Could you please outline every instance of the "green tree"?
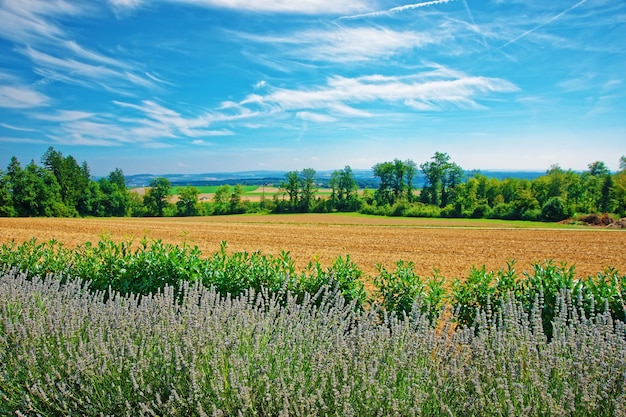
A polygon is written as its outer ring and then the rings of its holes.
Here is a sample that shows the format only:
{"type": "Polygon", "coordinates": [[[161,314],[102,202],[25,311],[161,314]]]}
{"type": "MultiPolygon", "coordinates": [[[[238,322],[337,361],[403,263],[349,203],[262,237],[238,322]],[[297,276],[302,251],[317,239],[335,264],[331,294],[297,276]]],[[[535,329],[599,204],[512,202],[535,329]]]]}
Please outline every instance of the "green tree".
{"type": "Polygon", "coordinates": [[[149,184],[149,188],[144,197],[144,206],[146,207],[148,215],[162,217],[165,209],[169,204],[169,194],[172,187],[168,179],[163,177],[159,177],[152,180],[149,184]]]}
{"type": "Polygon", "coordinates": [[[90,184],[90,174],[88,165],[84,162],[80,166],[72,155],[64,157],[62,153],[56,150],[52,147],[49,147],[42,157],[41,161],[45,169],[49,170],[54,176],[59,186],[61,198],[65,206],[70,210],[82,215],[89,214],[88,209],[91,205],[90,202],[82,201],[89,197],[88,192],[90,184]]]}
{"type": "Polygon", "coordinates": [[[401,199],[405,199],[410,202],[414,200],[413,195],[414,194],[413,183],[417,171],[416,164],[411,160],[402,161],[397,158],[390,162],[377,163],[372,169],[374,176],[379,178],[379,186],[375,193],[375,199],[378,205],[392,205],[401,199]]]}
{"type": "Polygon", "coordinates": [[[99,215],[104,216],[118,216],[120,217],[129,215],[131,211],[131,195],[126,186],[124,176],[121,169],[117,168],[106,177],[99,180],[98,183],[101,193],[99,207],[99,215]]]}
{"type": "Polygon", "coordinates": [[[339,211],[354,211],[358,210],[359,203],[358,194],[358,185],[350,166],[346,166],[343,170],[337,170],[332,173],[329,181],[329,185],[331,189],[331,196],[329,200],[330,207],[339,211]]]}
{"type": "Polygon", "coordinates": [[[240,184],[236,184],[233,189],[233,192],[230,197],[230,213],[236,214],[240,214],[245,212],[245,206],[243,201],[244,187],[240,184]]]}
{"type": "Polygon", "coordinates": [[[414,187],[413,183],[416,175],[417,175],[417,164],[410,159],[404,160],[404,175],[406,186],[406,196],[408,201],[412,203],[415,199],[414,194],[414,187]]]}
{"type": "Polygon", "coordinates": [[[604,176],[611,173],[610,172],[609,170],[606,166],[604,162],[598,161],[596,161],[589,164],[588,165],[588,171],[590,175],[595,176],[604,176]]]}
{"type": "Polygon", "coordinates": [[[11,191],[9,177],[4,172],[0,170],[0,217],[12,217],[16,215],[11,194],[11,191]]]}
{"type": "Polygon", "coordinates": [[[621,158],[624,162],[624,166],[620,163],[621,170],[613,176],[613,186],[611,195],[612,201],[612,205],[614,208],[614,212],[622,217],[626,217],[626,161],[624,157],[621,158]]]}
{"type": "Polygon", "coordinates": [[[426,182],[422,191],[422,202],[439,206],[444,207],[453,202],[456,194],[456,188],[461,184],[463,176],[463,172],[460,166],[450,161],[450,157],[447,153],[436,152],[430,160],[420,165],[420,168],[425,176],[426,182]]]}
{"type": "Polygon", "coordinates": [[[214,202],[214,208],[213,212],[217,215],[230,214],[230,208],[231,188],[229,184],[224,184],[219,187],[216,191],[213,198],[214,202]]]}
{"type": "Polygon", "coordinates": [[[582,173],[581,178],[584,185],[581,204],[581,211],[589,213],[594,213],[598,211],[605,211],[609,197],[609,188],[606,187],[606,177],[610,176],[610,172],[604,163],[599,161],[588,164],[588,170],[582,173]]]}
{"type": "Polygon", "coordinates": [[[199,191],[198,188],[191,186],[187,186],[178,189],[178,201],[176,202],[177,210],[178,215],[183,216],[194,216],[198,215],[198,207],[197,209],[199,191]]]}
{"type": "Polygon", "coordinates": [[[298,203],[299,211],[304,212],[308,212],[311,210],[314,197],[317,190],[315,183],[315,179],[316,171],[311,168],[307,168],[302,170],[299,177],[300,198],[298,203]]]}
{"type": "Polygon", "coordinates": [[[384,162],[382,163],[377,163],[373,168],[373,175],[379,178],[379,185],[377,190],[375,191],[374,198],[378,205],[393,205],[395,201],[394,185],[396,185],[396,181],[394,179],[396,170],[394,162],[384,162]]]}
{"type": "Polygon", "coordinates": [[[134,191],[129,191],[129,208],[128,213],[129,211],[130,216],[137,217],[143,217],[149,214],[144,203],[144,198],[138,192],[134,191]]]}
{"type": "Polygon", "coordinates": [[[609,173],[603,176],[600,192],[600,197],[597,205],[600,212],[607,213],[613,211],[612,202],[612,192],[614,185],[613,178],[609,173]]]}
{"type": "Polygon", "coordinates": [[[297,171],[290,171],[285,174],[285,180],[281,182],[280,187],[287,194],[289,198],[289,202],[291,211],[295,211],[299,205],[300,178],[300,173],[296,170],[297,171]]]}

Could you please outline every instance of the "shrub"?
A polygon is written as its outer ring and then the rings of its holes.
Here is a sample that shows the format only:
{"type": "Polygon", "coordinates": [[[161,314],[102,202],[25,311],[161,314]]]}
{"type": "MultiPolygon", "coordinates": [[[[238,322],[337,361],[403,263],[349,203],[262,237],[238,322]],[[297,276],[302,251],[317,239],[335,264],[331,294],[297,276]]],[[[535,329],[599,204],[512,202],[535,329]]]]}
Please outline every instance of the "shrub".
{"type": "Polygon", "coordinates": [[[433,323],[443,308],[444,295],[443,284],[444,279],[435,271],[433,276],[425,282],[414,272],[414,266],[413,262],[398,261],[395,266],[395,270],[389,271],[381,264],[377,264],[378,275],[373,279],[376,290],[374,297],[375,302],[380,303],[385,312],[396,315],[401,318],[413,313],[418,309],[421,314],[426,314],[433,323]]]}
{"type": "Polygon", "coordinates": [[[565,219],[569,217],[566,205],[560,197],[552,197],[544,204],[541,210],[541,219],[548,221],[560,221],[565,219]]]}

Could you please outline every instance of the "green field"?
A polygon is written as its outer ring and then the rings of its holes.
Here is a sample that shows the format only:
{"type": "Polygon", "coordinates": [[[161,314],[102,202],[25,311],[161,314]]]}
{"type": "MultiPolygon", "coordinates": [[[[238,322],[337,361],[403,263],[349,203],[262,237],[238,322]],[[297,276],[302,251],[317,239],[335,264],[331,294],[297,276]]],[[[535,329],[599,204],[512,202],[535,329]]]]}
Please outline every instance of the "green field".
{"type": "MultiPolygon", "coordinates": [[[[193,186],[198,189],[200,194],[214,194],[217,190],[217,189],[221,187],[220,185],[208,185],[204,186],[193,186]]],[[[259,188],[259,186],[253,185],[244,185],[243,188],[245,194],[251,193],[259,188]]],[[[170,192],[170,195],[175,195],[179,194],[179,189],[184,188],[184,186],[173,186],[170,192]]],[[[231,185],[231,189],[235,187],[231,185]]]]}

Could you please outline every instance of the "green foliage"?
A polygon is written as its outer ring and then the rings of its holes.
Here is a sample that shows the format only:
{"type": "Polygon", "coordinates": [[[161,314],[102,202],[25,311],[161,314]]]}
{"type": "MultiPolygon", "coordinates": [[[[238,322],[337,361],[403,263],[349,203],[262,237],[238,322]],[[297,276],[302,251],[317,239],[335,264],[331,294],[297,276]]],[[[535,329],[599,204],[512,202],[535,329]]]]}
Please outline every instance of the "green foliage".
{"type": "Polygon", "coordinates": [[[14,242],[3,244],[0,250],[0,267],[5,268],[15,267],[32,277],[55,273],[68,277],[77,277],[89,282],[92,290],[106,290],[110,288],[123,294],[153,294],[168,285],[176,286],[183,282],[199,282],[208,287],[214,287],[222,294],[238,295],[249,289],[264,290],[283,295],[290,292],[300,299],[304,299],[305,294],[314,294],[325,288],[337,290],[347,300],[354,301],[360,309],[365,302],[366,296],[361,278],[362,273],[349,256],[336,258],[331,267],[323,268],[318,261],[310,263],[305,271],[297,272],[293,261],[287,252],[282,252],[279,256],[265,255],[258,251],[253,253],[243,252],[228,253],[225,241],[221,245],[220,250],[208,258],[204,258],[197,246],[165,244],[160,240],[150,242],[144,238],[138,245],[131,242],[114,242],[104,234],[96,244],[88,242],[71,251],[55,240],[39,243],[34,239],[19,245],[14,242]]]}
{"type": "Polygon", "coordinates": [[[331,189],[331,194],[328,203],[330,210],[335,210],[343,212],[357,211],[360,206],[360,202],[358,196],[358,186],[350,166],[347,166],[342,170],[332,172],[329,182],[331,189]]]}
{"type": "Polygon", "coordinates": [[[393,159],[395,161],[379,163],[372,168],[374,176],[380,178],[379,186],[374,195],[374,197],[378,205],[388,205],[393,206],[399,199],[405,199],[410,202],[413,201],[413,182],[417,171],[415,163],[409,159],[404,162],[398,159],[393,159]]]}
{"type": "Polygon", "coordinates": [[[255,186],[230,185],[193,187],[199,193],[216,193],[215,204],[198,203],[194,191],[188,187],[172,187],[164,177],[155,179],[142,199],[126,188],[123,172],[117,169],[104,178],[91,180],[87,163],[80,164],[71,156],[65,156],[51,146],[41,158],[42,168],[32,162],[23,169],[15,156],[11,160],[4,174],[0,170],[0,216],[175,216],[256,213],[359,211],[365,214],[392,216],[485,218],[533,221],[560,221],[576,214],[610,213],[622,217],[626,216],[626,169],[612,174],[603,162],[595,161],[582,173],[562,169],[557,165],[551,166],[544,175],[533,180],[510,178],[499,180],[475,173],[464,181],[464,172],[446,153],[436,152],[430,160],[419,165],[426,182],[419,193],[413,188],[418,167],[412,160],[402,161],[398,159],[373,165],[372,172],[379,181],[377,190],[366,189],[359,195],[357,184],[350,166],[332,173],[329,182],[330,191],[326,197],[317,191],[316,172],[312,168],[288,172],[280,185],[282,194],[265,199],[265,193],[254,193],[264,196],[261,204],[246,202],[243,195],[259,188],[255,186]],[[179,200],[176,206],[169,203],[169,196],[179,194],[179,200]]]}
{"type": "Polygon", "coordinates": [[[144,196],[143,201],[144,206],[146,207],[147,215],[163,217],[165,213],[165,211],[169,204],[169,197],[171,186],[169,179],[162,177],[151,180],[148,190],[144,196]]]}
{"type": "Polygon", "coordinates": [[[551,197],[543,206],[541,210],[541,218],[548,221],[560,221],[565,219],[569,217],[570,213],[568,213],[566,206],[563,201],[560,197],[551,197]]]}
{"type": "Polygon", "coordinates": [[[283,200],[275,202],[274,212],[302,212],[321,211],[316,209],[317,205],[314,196],[317,191],[315,181],[316,171],[310,167],[301,171],[290,171],[285,174],[285,179],[279,186],[283,193],[288,196],[288,201],[283,200]]]}
{"type": "Polygon", "coordinates": [[[414,272],[414,266],[413,262],[398,261],[395,266],[395,270],[389,272],[383,265],[377,264],[378,275],[373,278],[376,289],[374,300],[382,305],[384,311],[390,314],[394,314],[401,318],[417,311],[428,316],[430,321],[434,323],[442,309],[445,295],[443,287],[444,279],[435,271],[434,275],[425,282],[414,272]]]}
{"type": "Polygon", "coordinates": [[[176,203],[177,210],[177,214],[181,216],[194,216],[198,215],[198,210],[197,206],[198,202],[198,195],[199,193],[197,188],[190,186],[179,188],[178,193],[179,199],[176,203]]]}

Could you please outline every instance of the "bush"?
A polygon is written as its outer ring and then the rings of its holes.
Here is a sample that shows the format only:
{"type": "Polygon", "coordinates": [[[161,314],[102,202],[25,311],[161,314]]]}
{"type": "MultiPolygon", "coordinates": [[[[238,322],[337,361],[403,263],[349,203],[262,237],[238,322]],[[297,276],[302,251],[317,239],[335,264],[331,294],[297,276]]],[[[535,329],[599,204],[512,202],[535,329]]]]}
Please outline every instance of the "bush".
{"type": "Polygon", "coordinates": [[[569,217],[569,213],[567,211],[566,205],[560,197],[552,197],[544,204],[541,210],[541,219],[548,221],[560,221],[565,219],[569,217]]]}
{"type": "Polygon", "coordinates": [[[521,220],[530,221],[537,221],[541,219],[541,210],[539,209],[527,209],[521,213],[521,220]]]}
{"type": "Polygon", "coordinates": [[[414,272],[414,264],[410,262],[398,261],[395,266],[395,270],[390,272],[381,264],[377,264],[378,275],[373,279],[376,290],[374,297],[375,302],[380,303],[387,314],[394,314],[401,318],[415,312],[416,308],[422,314],[428,316],[430,321],[434,322],[443,308],[444,294],[443,285],[444,279],[436,272],[426,283],[414,272]]]}
{"type": "Polygon", "coordinates": [[[434,205],[430,205],[422,203],[416,202],[418,203],[412,203],[410,207],[405,214],[408,217],[441,217],[441,210],[438,206],[434,205]]]}
{"type": "Polygon", "coordinates": [[[492,211],[488,204],[480,204],[475,208],[471,214],[472,219],[473,218],[490,218],[492,214],[492,211]]]}

